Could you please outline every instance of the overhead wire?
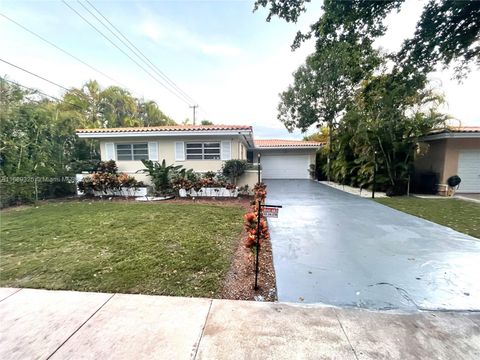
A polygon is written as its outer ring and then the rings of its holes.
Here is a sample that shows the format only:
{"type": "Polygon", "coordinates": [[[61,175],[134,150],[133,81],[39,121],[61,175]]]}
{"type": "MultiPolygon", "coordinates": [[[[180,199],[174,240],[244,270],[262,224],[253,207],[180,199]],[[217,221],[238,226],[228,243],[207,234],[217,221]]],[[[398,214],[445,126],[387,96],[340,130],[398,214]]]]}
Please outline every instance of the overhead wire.
{"type": "Polygon", "coordinates": [[[33,35],[53,47],[67,55],[86,66],[105,77],[121,86],[126,88],[126,86],[112,77],[100,70],[89,64],[83,60],[67,51],[63,49],[59,46],[40,35],[34,31],[26,27],[4,14],[0,13],[0,17],[1,16],[33,35]]]}
{"type": "Polygon", "coordinates": [[[109,42],[113,45],[133,62],[158,83],[182,101],[188,105],[191,105],[188,101],[181,97],[160,81],[146,69],[128,54],[106,35],[93,24],[74,8],[68,4],[65,0],[61,1],[68,7],[84,21],[109,42]]]}
{"type": "Polygon", "coordinates": [[[69,102],[54,96],[48,94],[41,91],[37,89],[26,86],[14,81],[9,80],[5,78],[1,78],[1,81],[4,81],[17,86],[30,90],[34,92],[53,99],[63,103],[71,105],[80,109],[83,110],[83,108],[76,104],[72,103],[69,102]]]}
{"type": "MultiPolygon", "coordinates": [[[[131,47],[126,44],[114,33],[104,25],[110,32],[134,53],[147,65],[166,81],[167,83],[175,89],[187,99],[193,103],[196,103],[196,100],[194,99],[185,92],[159,68],[131,41],[97,8],[88,0],[86,0],[86,4],[87,3],[127,42],[131,47]]],[[[78,1],[86,10],[100,22],[102,21],[93,14],[79,1],[78,1]]]]}
{"type": "Polygon", "coordinates": [[[54,85],[67,91],[69,91],[71,90],[53,81],[34,73],[22,67],[9,62],[5,60],[0,58],[0,62],[1,61],[9,65],[27,73],[31,75],[41,79],[49,83],[54,85]]]}

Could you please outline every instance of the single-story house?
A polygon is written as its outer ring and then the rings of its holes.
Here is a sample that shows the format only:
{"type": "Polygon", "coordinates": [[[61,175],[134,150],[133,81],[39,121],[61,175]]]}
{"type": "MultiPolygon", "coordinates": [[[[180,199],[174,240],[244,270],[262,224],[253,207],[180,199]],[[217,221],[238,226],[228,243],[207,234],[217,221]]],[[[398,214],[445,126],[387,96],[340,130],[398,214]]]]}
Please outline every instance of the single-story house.
{"type": "Polygon", "coordinates": [[[422,156],[418,156],[414,164],[416,174],[430,174],[435,175],[436,181],[436,191],[442,195],[447,195],[448,191],[447,181],[450,176],[457,175],[461,178],[461,182],[457,191],[459,193],[480,193],[480,127],[454,127],[445,129],[438,130],[422,138],[421,142],[427,146],[426,152],[422,156]]]}
{"type": "MultiPolygon", "coordinates": [[[[257,163],[258,153],[261,157],[262,179],[310,179],[309,170],[310,164],[315,164],[315,153],[323,144],[310,141],[278,140],[254,140],[252,127],[243,125],[191,125],[181,126],[171,126],[79,129],[75,132],[80,138],[99,139],[101,160],[115,160],[120,171],[131,174],[148,184],[149,178],[145,175],[136,172],[144,167],[141,160],[149,159],[153,161],[160,161],[165,160],[167,164],[181,165],[185,168],[192,169],[197,172],[220,171],[224,162],[231,159],[247,160],[251,163],[257,163]]],[[[239,187],[246,184],[253,186],[257,181],[257,171],[248,169],[238,182],[239,187]]]]}

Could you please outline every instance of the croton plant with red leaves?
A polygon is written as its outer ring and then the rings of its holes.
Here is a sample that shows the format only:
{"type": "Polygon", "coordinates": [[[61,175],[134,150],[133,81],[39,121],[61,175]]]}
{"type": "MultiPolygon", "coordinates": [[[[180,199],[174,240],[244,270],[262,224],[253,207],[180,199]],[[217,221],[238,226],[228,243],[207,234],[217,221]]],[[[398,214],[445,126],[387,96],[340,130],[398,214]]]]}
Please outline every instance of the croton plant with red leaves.
{"type": "MultiPolygon", "coordinates": [[[[258,202],[264,203],[266,196],[266,185],[263,183],[258,183],[253,187],[254,195],[254,200],[252,204],[252,210],[244,215],[244,226],[247,233],[247,236],[245,245],[249,248],[255,247],[258,224],[258,202]]],[[[269,234],[268,229],[267,222],[262,213],[260,215],[260,242],[265,239],[269,239],[269,234]]]]}

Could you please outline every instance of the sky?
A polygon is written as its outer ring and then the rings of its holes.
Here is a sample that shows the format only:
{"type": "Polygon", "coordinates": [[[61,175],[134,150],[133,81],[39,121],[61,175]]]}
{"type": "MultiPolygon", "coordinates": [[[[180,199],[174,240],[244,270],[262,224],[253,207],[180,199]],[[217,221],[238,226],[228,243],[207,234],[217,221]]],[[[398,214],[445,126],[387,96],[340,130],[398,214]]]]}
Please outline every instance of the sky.
{"type": "MultiPolygon", "coordinates": [[[[267,13],[265,8],[253,13],[253,1],[189,1],[185,0],[167,1],[89,1],[187,95],[201,107],[197,110],[197,119],[207,119],[217,124],[253,124],[255,138],[303,138],[300,132],[288,133],[277,117],[278,94],[286,89],[292,81],[292,74],[315,48],[312,40],[304,43],[300,49],[292,52],[290,46],[298,30],[306,30],[321,14],[321,1],[313,0],[295,25],[276,18],[269,22],[265,21],[267,13]]],[[[68,88],[79,87],[89,79],[96,79],[103,86],[118,85],[128,88],[134,96],[155,100],[164,112],[178,122],[192,117],[192,102],[179,99],[158,82],[151,77],[64,4],[61,0],[45,1],[0,0],[0,12],[106,74],[108,78],[75,60],[0,16],[0,58],[22,67],[68,88]]],[[[444,110],[465,125],[480,125],[480,107],[476,106],[476,84],[480,83],[480,73],[477,68],[460,85],[449,70],[436,72],[430,76],[436,88],[445,95],[448,104],[444,110]]],[[[386,35],[375,44],[387,50],[394,50],[400,47],[402,40],[412,35],[423,5],[423,1],[407,0],[400,13],[391,14],[386,20],[389,29],[386,35]]],[[[9,79],[58,97],[63,93],[62,89],[0,62],[0,73],[9,79]]],[[[124,47],[76,1],[67,2],[120,47],[124,47]]]]}

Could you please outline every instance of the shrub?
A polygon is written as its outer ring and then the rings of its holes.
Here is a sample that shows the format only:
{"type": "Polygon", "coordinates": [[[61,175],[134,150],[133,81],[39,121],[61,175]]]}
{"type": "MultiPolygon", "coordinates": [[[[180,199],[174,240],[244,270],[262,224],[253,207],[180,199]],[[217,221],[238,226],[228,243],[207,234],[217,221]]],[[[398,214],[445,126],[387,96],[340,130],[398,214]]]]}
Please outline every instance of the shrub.
{"type": "MultiPolygon", "coordinates": [[[[244,216],[244,226],[247,233],[247,237],[245,243],[246,247],[251,248],[255,247],[256,243],[257,228],[258,222],[258,213],[259,209],[258,202],[263,203],[265,202],[266,194],[266,185],[263,183],[258,183],[253,187],[254,195],[254,200],[252,204],[252,211],[248,213],[244,216]]],[[[268,226],[265,218],[263,214],[264,213],[260,213],[260,234],[259,241],[261,242],[264,240],[269,238],[268,226]]]]}
{"type": "Polygon", "coordinates": [[[232,183],[236,184],[238,177],[240,177],[245,171],[247,167],[247,161],[243,160],[238,160],[234,159],[236,160],[229,160],[225,162],[222,168],[222,171],[223,175],[227,177],[232,183]]]}
{"type": "Polygon", "coordinates": [[[215,172],[211,171],[208,171],[204,173],[202,177],[205,179],[213,179],[215,178],[217,174],[215,172]]]}
{"type": "Polygon", "coordinates": [[[146,169],[140,170],[147,172],[150,176],[156,193],[162,196],[172,195],[174,191],[172,180],[182,167],[181,165],[176,166],[174,165],[166,165],[166,161],[164,160],[160,163],[149,160],[141,160],[146,167],[146,169]]]}
{"type": "Polygon", "coordinates": [[[118,168],[115,161],[113,160],[111,160],[107,161],[99,161],[96,167],[96,172],[100,173],[117,174],[118,170],[118,168]]]}
{"type": "Polygon", "coordinates": [[[112,160],[107,162],[99,162],[96,167],[97,171],[90,175],[83,178],[77,185],[79,189],[86,194],[93,194],[94,191],[100,191],[106,194],[110,191],[118,191],[124,188],[137,188],[144,185],[143,183],[138,181],[132,176],[125,173],[117,174],[118,169],[115,161],[112,160]]]}

